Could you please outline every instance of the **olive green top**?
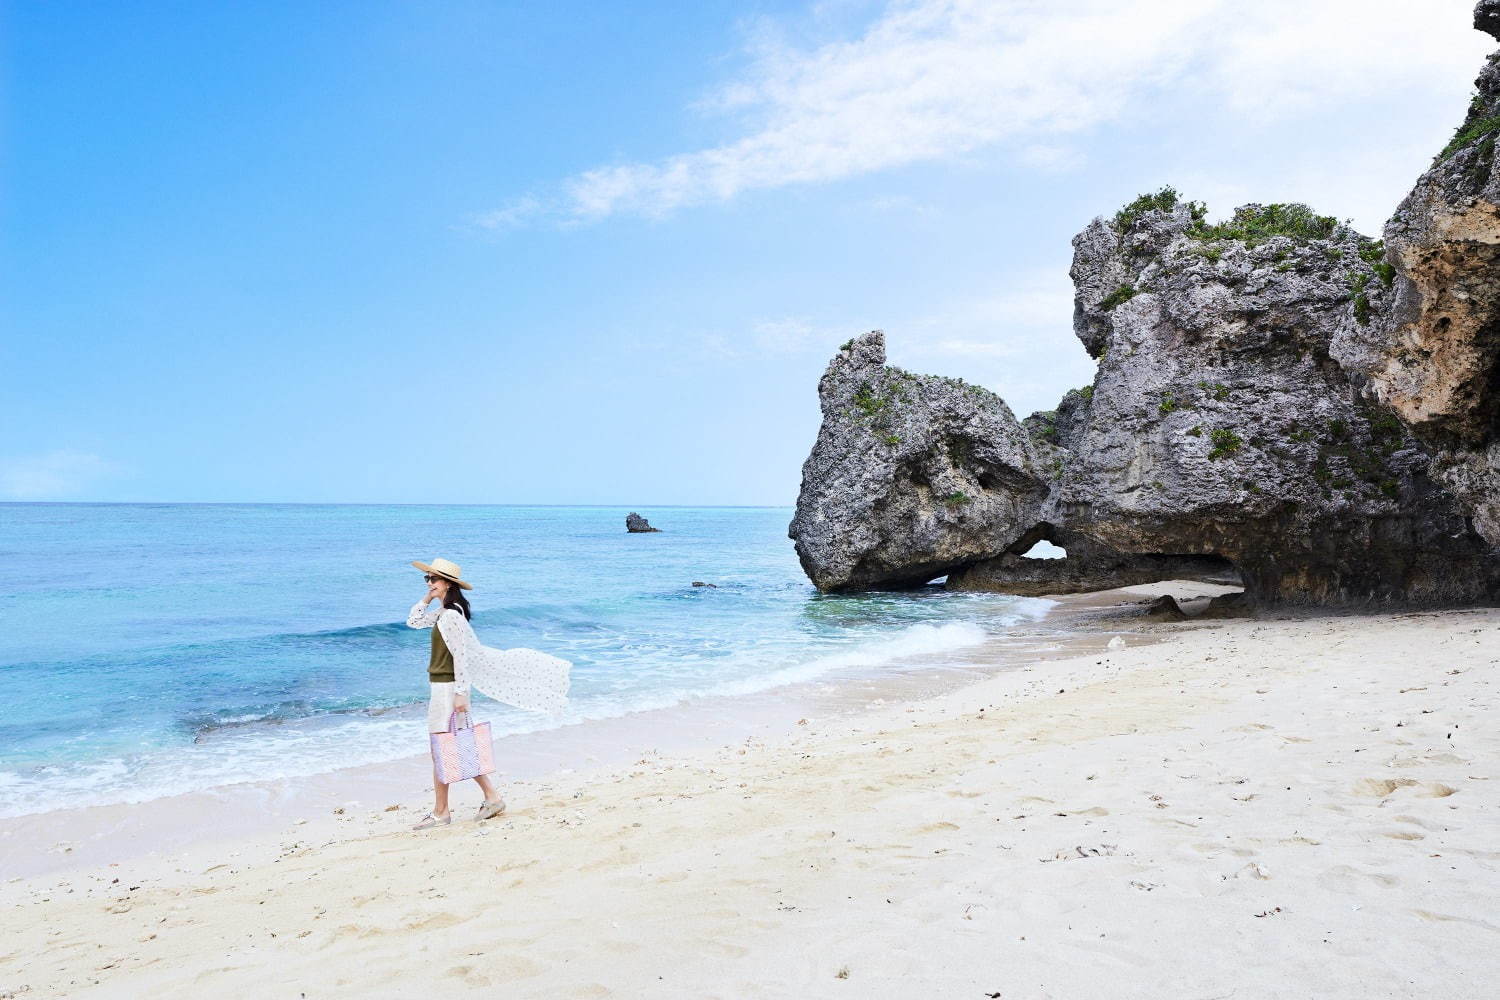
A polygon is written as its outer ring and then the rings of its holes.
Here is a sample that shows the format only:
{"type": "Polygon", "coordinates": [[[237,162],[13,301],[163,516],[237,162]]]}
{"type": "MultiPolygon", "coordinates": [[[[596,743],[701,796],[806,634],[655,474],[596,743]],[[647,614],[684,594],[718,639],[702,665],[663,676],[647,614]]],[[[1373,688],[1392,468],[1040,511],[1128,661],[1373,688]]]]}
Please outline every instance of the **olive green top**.
{"type": "Polygon", "coordinates": [[[453,657],[443,638],[439,627],[432,627],[431,655],[429,665],[429,679],[431,683],[455,682],[453,657]]]}

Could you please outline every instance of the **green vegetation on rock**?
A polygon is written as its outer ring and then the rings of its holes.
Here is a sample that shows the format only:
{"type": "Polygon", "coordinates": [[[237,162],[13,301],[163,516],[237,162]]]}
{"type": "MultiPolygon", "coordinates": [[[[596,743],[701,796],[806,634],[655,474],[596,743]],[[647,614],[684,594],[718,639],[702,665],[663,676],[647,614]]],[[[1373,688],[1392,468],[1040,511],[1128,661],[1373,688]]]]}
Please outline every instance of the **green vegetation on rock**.
{"type": "Polygon", "coordinates": [[[1492,152],[1495,133],[1500,132],[1500,115],[1481,115],[1483,108],[1482,99],[1477,94],[1471,105],[1469,115],[1444,148],[1435,157],[1434,162],[1446,159],[1459,150],[1479,140],[1488,140],[1492,152]]]}
{"type": "Polygon", "coordinates": [[[1372,269],[1386,287],[1390,287],[1393,282],[1395,270],[1394,266],[1385,260],[1385,249],[1383,240],[1376,240],[1363,247],[1359,252],[1360,257],[1370,265],[1372,269]]]}
{"type": "MultiPolygon", "coordinates": [[[[1123,233],[1132,227],[1137,220],[1148,211],[1169,211],[1177,206],[1181,201],[1180,195],[1172,186],[1163,186],[1159,191],[1149,194],[1142,194],[1116,213],[1113,222],[1116,230],[1123,233]]],[[[1186,202],[1195,221],[1200,221],[1206,213],[1206,208],[1202,203],[1191,201],[1186,202]]]]}
{"type": "Polygon", "coordinates": [[[1227,457],[1237,452],[1243,444],[1243,440],[1233,431],[1225,428],[1219,428],[1212,431],[1210,435],[1213,446],[1208,455],[1209,460],[1215,460],[1227,457]]]}
{"type": "Polygon", "coordinates": [[[1229,387],[1221,383],[1207,383],[1205,380],[1198,383],[1199,388],[1211,399],[1222,402],[1228,399],[1230,392],[1229,387]]]}
{"type": "Polygon", "coordinates": [[[1058,440],[1058,435],[1056,425],[1056,410],[1052,411],[1043,411],[1036,414],[1037,419],[1043,426],[1041,430],[1036,433],[1037,438],[1047,443],[1056,444],[1058,440]]]}
{"type": "Polygon", "coordinates": [[[1129,284],[1124,284],[1113,291],[1101,301],[1100,308],[1107,311],[1129,300],[1137,294],[1138,290],[1129,284]]]}
{"type": "Polygon", "coordinates": [[[889,405],[889,400],[877,396],[867,381],[861,384],[853,398],[854,404],[868,417],[875,417],[882,413],[889,405]]]}
{"type": "Polygon", "coordinates": [[[1354,316],[1355,320],[1361,325],[1367,325],[1370,315],[1370,309],[1368,297],[1365,291],[1370,275],[1362,272],[1351,272],[1350,285],[1354,316]]]}
{"type": "Polygon", "coordinates": [[[1248,205],[1237,208],[1230,220],[1210,226],[1199,219],[1187,232],[1190,237],[1203,241],[1236,240],[1243,242],[1248,247],[1254,247],[1274,237],[1285,236],[1300,241],[1331,239],[1338,225],[1336,217],[1318,215],[1302,203],[1274,203],[1269,205],[1248,205]]]}

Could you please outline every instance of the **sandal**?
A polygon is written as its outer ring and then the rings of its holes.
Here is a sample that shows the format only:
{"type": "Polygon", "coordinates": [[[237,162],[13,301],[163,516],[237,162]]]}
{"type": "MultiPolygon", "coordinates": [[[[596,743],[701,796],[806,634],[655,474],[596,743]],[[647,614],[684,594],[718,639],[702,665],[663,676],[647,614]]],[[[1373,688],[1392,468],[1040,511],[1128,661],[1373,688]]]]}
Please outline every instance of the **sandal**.
{"type": "Polygon", "coordinates": [[[413,827],[413,831],[420,831],[429,829],[435,827],[449,825],[452,820],[451,811],[446,817],[439,819],[429,812],[424,819],[413,827]]]}
{"type": "Polygon", "coordinates": [[[506,810],[506,804],[503,799],[499,799],[493,802],[486,800],[479,808],[476,820],[480,821],[492,818],[501,815],[506,810]]]}

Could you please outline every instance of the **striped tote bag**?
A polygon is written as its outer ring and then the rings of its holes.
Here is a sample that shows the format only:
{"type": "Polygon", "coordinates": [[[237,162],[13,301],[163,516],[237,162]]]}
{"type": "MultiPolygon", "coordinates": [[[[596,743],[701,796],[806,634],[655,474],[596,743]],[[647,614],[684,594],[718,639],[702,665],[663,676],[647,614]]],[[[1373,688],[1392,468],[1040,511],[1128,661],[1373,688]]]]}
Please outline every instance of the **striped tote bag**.
{"type": "Polygon", "coordinates": [[[435,763],[438,779],[446,785],[494,772],[491,725],[487,722],[472,725],[468,713],[452,712],[448,721],[448,732],[430,733],[432,757],[435,763]],[[462,716],[462,725],[457,724],[462,716]]]}

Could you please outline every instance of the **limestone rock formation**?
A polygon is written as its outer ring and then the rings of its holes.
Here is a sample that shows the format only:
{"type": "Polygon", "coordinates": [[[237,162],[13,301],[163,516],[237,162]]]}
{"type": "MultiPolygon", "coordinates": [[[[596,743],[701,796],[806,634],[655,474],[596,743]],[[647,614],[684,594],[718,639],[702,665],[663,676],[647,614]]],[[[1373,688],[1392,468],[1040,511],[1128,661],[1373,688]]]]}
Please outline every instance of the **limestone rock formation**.
{"type": "Polygon", "coordinates": [[[1500,568],[1489,548],[1470,528],[1452,496],[1428,475],[1430,456],[1391,413],[1365,400],[1329,350],[1334,331],[1347,324],[1356,292],[1380,283],[1371,240],[1300,205],[1244,205],[1225,224],[1209,225],[1204,207],[1165,190],[1132,203],[1110,220],[1096,219],[1074,240],[1075,333],[1100,363],[1085,423],[1060,469],[1053,503],[1057,522],[1110,548],[1135,554],[1214,555],[1232,561],[1252,598],[1261,602],[1337,603],[1469,600],[1495,592],[1500,568]]]}
{"type": "Polygon", "coordinates": [[[1476,5],[1474,17],[1474,27],[1500,40],[1500,0],[1480,0],[1476,5]]]}
{"type": "Polygon", "coordinates": [[[1049,488],[1029,436],[1019,425],[1006,403],[989,391],[956,379],[915,375],[886,364],[884,334],[877,330],[847,342],[829,363],[818,387],[823,420],[814,449],[805,463],[795,516],[789,530],[804,570],[820,590],[918,586],[961,566],[1001,554],[1034,525],[1049,488]]]}
{"type": "MultiPolygon", "coordinates": [[[[808,575],[823,589],[911,585],[947,573],[950,586],[1037,594],[1104,587],[1169,575],[1239,574],[1246,595],[1214,602],[1214,614],[1238,613],[1254,603],[1360,604],[1492,601],[1500,594],[1500,174],[1500,55],[1497,51],[1480,73],[1468,116],[1375,240],[1299,204],[1244,204],[1225,222],[1209,224],[1205,207],[1165,188],[1091,224],[1073,240],[1074,332],[1099,365],[1094,382],[1019,426],[1000,399],[957,381],[916,376],[884,366],[884,338],[874,333],[844,346],[819,383],[824,422],[805,470],[792,536],[808,575]],[[1067,560],[1031,560],[1022,555],[1041,537],[1067,548],[1067,560]]],[[[1500,0],[1481,0],[1474,25],[1500,39],[1500,0]]]]}
{"type": "Polygon", "coordinates": [[[1365,398],[1329,350],[1334,335],[1353,321],[1356,290],[1366,288],[1369,309],[1386,308],[1375,242],[1300,205],[1242,205],[1226,223],[1208,225],[1204,208],[1166,189],[1133,203],[1111,220],[1096,219],[1075,240],[1075,332],[1100,363],[1093,386],[1068,393],[1056,411],[1031,415],[1022,429],[997,396],[955,380],[912,375],[884,365],[884,337],[877,332],[851,342],[833,359],[819,386],[825,422],[807,464],[792,533],[804,568],[821,589],[909,586],[948,573],[950,587],[1036,594],[1098,589],[1172,577],[1221,580],[1238,573],[1252,602],[1330,603],[1479,601],[1500,592],[1500,562],[1448,491],[1428,474],[1433,455],[1387,410],[1365,398]],[[1021,555],[1043,537],[1068,549],[1066,560],[1031,560],[1021,555]]]}
{"type": "MultiPolygon", "coordinates": [[[[1462,124],[1385,225],[1378,277],[1390,293],[1352,314],[1334,342],[1333,352],[1344,365],[1368,378],[1371,390],[1433,450],[1433,472],[1459,496],[1476,527],[1493,544],[1500,544],[1500,172],[1496,172],[1496,143],[1500,136],[1500,54],[1492,53],[1475,82],[1476,91],[1462,124]]],[[[1500,38],[1500,3],[1486,0],[1475,7],[1475,27],[1500,38]]]]}
{"type": "Polygon", "coordinates": [[[661,530],[651,526],[647,519],[635,512],[630,512],[626,517],[625,522],[628,533],[645,533],[658,532],[661,530]]]}

